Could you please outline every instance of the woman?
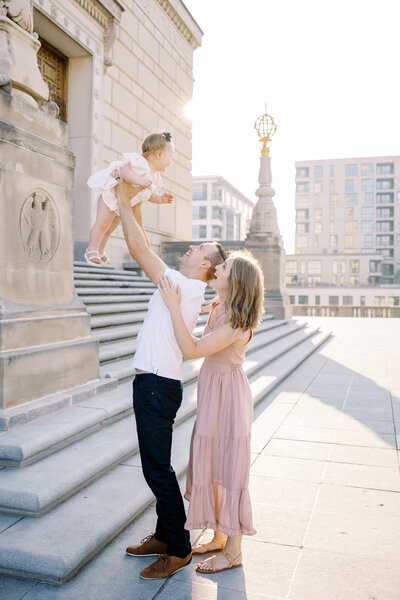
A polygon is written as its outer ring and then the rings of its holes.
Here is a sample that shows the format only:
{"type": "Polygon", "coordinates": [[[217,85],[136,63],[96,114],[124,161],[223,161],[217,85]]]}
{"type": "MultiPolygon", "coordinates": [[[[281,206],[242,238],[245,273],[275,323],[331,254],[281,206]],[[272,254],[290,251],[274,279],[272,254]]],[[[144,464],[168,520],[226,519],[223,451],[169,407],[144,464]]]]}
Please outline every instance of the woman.
{"type": "Polygon", "coordinates": [[[246,349],[252,337],[252,331],[259,323],[263,312],[264,294],[262,269],[248,250],[231,253],[227,261],[216,267],[215,277],[211,283],[218,295],[212,304],[210,316],[201,339],[193,338],[185,326],[180,308],[180,290],[175,291],[172,283],[166,276],[160,279],[159,289],[170,311],[176,339],[185,358],[205,357],[198,379],[198,404],[197,417],[192,436],[185,498],[190,501],[185,529],[213,528],[215,533],[212,541],[194,548],[192,553],[200,554],[213,550],[221,550],[214,556],[197,564],[198,572],[214,573],[241,566],[241,543],[243,534],[254,535],[251,506],[248,490],[250,462],[250,436],[253,412],[253,404],[250,387],[245,373],[242,368],[246,349]]]}

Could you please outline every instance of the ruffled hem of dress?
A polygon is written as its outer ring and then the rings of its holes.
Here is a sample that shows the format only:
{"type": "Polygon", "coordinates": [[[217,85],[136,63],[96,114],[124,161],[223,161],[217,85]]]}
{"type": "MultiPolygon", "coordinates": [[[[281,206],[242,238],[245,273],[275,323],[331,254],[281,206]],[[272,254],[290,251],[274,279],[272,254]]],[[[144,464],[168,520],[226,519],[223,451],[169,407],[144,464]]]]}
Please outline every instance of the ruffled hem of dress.
{"type": "Polygon", "coordinates": [[[185,496],[187,500],[190,496],[190,503],[185,528],[189,530],[209,527],[225,533],[231,536],[237,536],[242,534],[249,535],[254,535],[257,531],[253,528],[251,503],[248,488],[244,488],[231,490],[220,484],[213,483],[208,485],[200,485],[192,484],[190,491],[186,489],[185,496]]]}
{"type": "Polygon", "coordinates": [[[185,529],[189,531],[194,530],[207,528],[215,531],[219,531],[229,536],[236,537],[242,535],[249,535],[249,536],[257,534],[257,532],[254,528],[250,529],[245,528],[235,529],[230,528],[221,523],[214,522],[208,521],[204,521],[196,523],[190,523],[187,521],[184,526],[185,529]]]}

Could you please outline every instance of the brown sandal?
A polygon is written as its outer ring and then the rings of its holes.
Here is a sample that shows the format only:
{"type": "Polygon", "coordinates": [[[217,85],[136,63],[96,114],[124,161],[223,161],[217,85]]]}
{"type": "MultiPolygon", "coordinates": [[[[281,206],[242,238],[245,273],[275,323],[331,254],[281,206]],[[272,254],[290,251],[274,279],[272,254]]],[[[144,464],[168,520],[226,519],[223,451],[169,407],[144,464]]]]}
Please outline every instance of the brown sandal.
{"type": "Polygon", "coordinates": [[[242,562],[236,565],[236,561],[243,556],[241,552],[234,560],[223,548],[222,551],[228,560],[230,564],[226,567],[218,569],[216,569],[215,564],[215,555],[211,557],[205,561],[201,561],[197,567],[196,565],[196,571],[202,573],[216,573],[232,569],[237,568],[242,566],[242,562]],[[202,569],[200,565],[204,562],[210,561],[211,559],[212,563],[213,569],[202,569]]]}

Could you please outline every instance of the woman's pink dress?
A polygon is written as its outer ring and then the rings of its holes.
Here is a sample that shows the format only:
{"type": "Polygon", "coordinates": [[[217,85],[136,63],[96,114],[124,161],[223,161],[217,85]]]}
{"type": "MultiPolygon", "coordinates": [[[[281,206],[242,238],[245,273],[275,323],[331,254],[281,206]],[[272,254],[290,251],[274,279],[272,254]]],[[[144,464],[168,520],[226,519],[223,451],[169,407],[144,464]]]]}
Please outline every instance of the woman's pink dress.
{"type": "MultiPolygon", "coordinates": [[[[242,368],[248,343],[232,345],[205,358],[198,379],[198,405],[196,422],[193,429],[185,496],[190,502],[185,528],[189,530],[209,528],[223,532],[229,536],[252,535],[257,532],[253,529],[251,504],[248,490],[250,461],[250,439],[253,414],[253,404],[250,387],[245,373],[242,368]]],[[[214,308],[211,313],[203,335],[222,326],[226,316],[222,314],[211,328],[209,324],[214,308]]],[[[240,338],[249,339],[249,332],[244,332],[240,338]]]]}

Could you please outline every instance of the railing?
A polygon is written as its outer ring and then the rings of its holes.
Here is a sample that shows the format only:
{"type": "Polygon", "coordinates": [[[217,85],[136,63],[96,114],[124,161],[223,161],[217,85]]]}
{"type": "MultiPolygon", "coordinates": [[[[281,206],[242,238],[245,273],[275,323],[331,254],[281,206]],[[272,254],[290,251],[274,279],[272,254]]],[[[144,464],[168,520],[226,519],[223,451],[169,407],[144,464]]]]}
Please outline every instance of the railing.
{"type": "Polygon", "coordinates": [[[293,316],[304,316],[311,317],[315,316],[330,317],[347,317],[382,318],[400,318],[400,307],[380,307],[358,306],[342,306],[300,305],[292,305],[292,312],[293,316]]]}

